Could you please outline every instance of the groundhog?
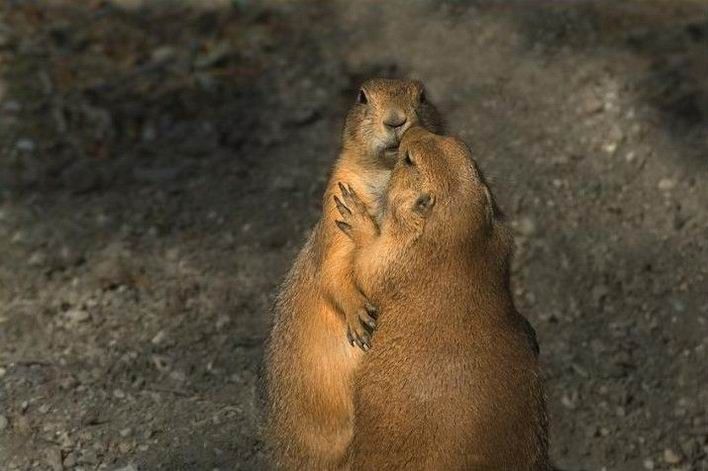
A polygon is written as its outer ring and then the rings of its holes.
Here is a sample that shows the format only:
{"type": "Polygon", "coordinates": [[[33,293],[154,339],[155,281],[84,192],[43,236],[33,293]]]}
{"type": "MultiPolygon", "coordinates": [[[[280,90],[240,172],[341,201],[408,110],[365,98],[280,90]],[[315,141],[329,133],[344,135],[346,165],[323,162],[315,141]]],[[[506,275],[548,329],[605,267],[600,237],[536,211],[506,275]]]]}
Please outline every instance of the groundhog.
{"type": "Polygon", "coordinates": [[[337,212],[332,197],[337,190],[337,181],[347,181],[374,215],[378,212],[403,132],[414,124],[435,130],[442,126],[437,110],[426,98],[422,83],[418,81],[375,79],[364,83],[346,117],[342,139],[342,148],[324,195],[322,217],[299,254],[276,299],[273,326],[266,346],[264,382],[265,396],[265,430],[275,468],[308,471],[346,469],[352,433],[353,412],[352,377],[363,353],[370,345],[370,335],[375,325],[376,308],[358,290],[352,279],[352,241],[339,231],[334,223],[337,212]]]}
{"type": "Polygon", "coordinates": [[[351,470],[443,470],[546,471],[552,469],[548,463],[547,424],[543,391],[535,345],[528,323],[515,309],[510,288],[510,261],[513,237],[500,216],[492,195],[466,145],[456,138],[439,136],[416,127],[406,132],[401,144],[399,160],[391,175],[380,222],[372,218],[355,188],[342,184],[340,197],[334,199],[341,217],[335,224],[355,242],[354,280],[366,296],[380,311],[373,346],[356,370],[354,383],[355,421],[351,460],[351,470]]]}

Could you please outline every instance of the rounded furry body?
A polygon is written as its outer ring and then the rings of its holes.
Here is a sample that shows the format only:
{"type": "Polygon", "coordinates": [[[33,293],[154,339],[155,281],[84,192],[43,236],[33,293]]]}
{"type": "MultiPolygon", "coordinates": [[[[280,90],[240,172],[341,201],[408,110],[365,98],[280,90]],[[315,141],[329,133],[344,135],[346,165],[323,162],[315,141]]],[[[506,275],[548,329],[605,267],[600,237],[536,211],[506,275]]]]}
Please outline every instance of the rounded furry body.
{"type": "Polygon", "coordinates": [[[367,296],[381,311],[371,351],[366,354],[354,376],[355,427],[352,448],[351,470],[442,470],[548,471],[547,421],[533,329],[515,309],[509,284],[509,265],[513,246],[511,234],[502,221],[488,187],[464,143],[416,128],[406,132],[400,147],[400,157],[391,177],[384,208],[378,222],[369,217],[355,189],[343,186],[340,228],[355,241],[354,276],[367,296]]]}
{"type": "Polygon", "coordinates": [[[270,445],[273,464],[279,470],[331,470],[348,469],[354,414],[352,384],[354,374],[368,345],[369,332],[362,323],[374,321],[363,308],[368,301],[354,282],[352,262],[353,242],[338,230],[334,222],[337,211],[332,198],[337,189],[337,182],[345,180],[355,187],[373,215],[378,212],[403,132],[414,124],[439,130],[439,117],[435,108],[425,100],[422,84],[416,81],[375,79],[364,84],[355,103],[347,115],[343,135],[342,150],[331,175],[323,200],[323,213],[281,287],[275,306],[273,325],[266,347],[265,362],[266,437],[270,445]]]}

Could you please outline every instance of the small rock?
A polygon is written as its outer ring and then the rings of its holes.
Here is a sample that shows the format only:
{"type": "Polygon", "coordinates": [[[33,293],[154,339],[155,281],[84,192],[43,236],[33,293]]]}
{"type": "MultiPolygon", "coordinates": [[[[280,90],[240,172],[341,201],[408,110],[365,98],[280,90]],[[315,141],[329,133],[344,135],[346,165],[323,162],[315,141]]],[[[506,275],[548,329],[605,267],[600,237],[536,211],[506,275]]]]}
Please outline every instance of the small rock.
{"type": "Polygon", "coordinates": [[[27,401],[23,401],[21,404],[21,410],[23,413],[27,410],[29,406],[29,402],[27,401]]]}
{"type": "Polygon", "coordinates": [[[9,423],[8,419],[5,416],[1,415],[0,416],[0,431],[2,431],[6,429],[8,427],[9,423]]]}
{"type": "Polygon", "coordinates": [[[94,275],[99,285],[103,289],[107,289],[117,287],[123,285],[131,285],[133,278],[131,272],[126,262],[126,259],[121,249],[116,246],[112,246],[106,249],[106,258],[97,263],[94,268],[94,275]]]}
{"type": "Polygon", "coordinates": [[[4,377],[6,375],[6,371],[7,371],[4,367],[0,367],[0,379],[4,377]]]}
{"type": "Polygon", "coordinates": [[[669,448],[665,448],[663,456],[664,461],[668,464],[679,464],[682,460],[682,459],[676,452],[669,448]]]}
{"type": "Polygon", "coordinates": [[[42,252],[38,251],[38,252],[33,253],[28,260],[28,265],[34,267],[39,267],[45,264],[47,259],[46,254],[42,252]]]}
{"type": "Polygon", "coordinates": [[[124,392],[120,389],[115,389],[113,392],[113,396],[118,399],[122,399],[126,397],[125,392],[124,392]]]}
{"type": "Polygon", "coordinates": [[[218,65],[227,59],[233,52],[231,45],[227,41],[223,41],[216,44],[205,53],[197,56],[194,62],[194,66],[197,68],[207,68],[218,65]]]}
{"type": "Polygon", "coordinates": [[[70,322],[74,323],[78,323],[85,322],[90,319],[90,315],[87,311],[79,309],[71,309],[64,314],[70,322]]]}
{"type": "Polygon", "coordinates": [[[604,107],[604,103],[601,99],[594,95],[589,95],[584,101],[582,105],[582,111],[587,114],[593,114],[602,111],[604,107]]]}
{"type": "Polygon", "coordinates": [[[59,448],[53,447],[45,450],[45,458],[46,462],[49,466],[52,471],[63,471],[64,467],[63,466],[61,452],[59,448]]]}
{"type": "Polygon", "coordinates": [[[132,432],[132,429],[130,428],[126,428],[124,429],[123,429],[119,432],[120,436],[124,438],[130,436],[132,432]]]}
{"type": "Polygon", "coordinates": [[[70,452],[64,459],[63,464],[65,468],[69,469],[73,469],[77,463],[77,458],[75,453],[74,452],[70,452]]]}
{"type": "Polygon", "coordinates": [[[41,414],[45,414],[49,412],[51,408],[51,406],[47,404],[42,404],[44,405],[40,406],[39,411],[41,414]]]}
{"type": "Polygon", "coordinates": [[[171,60],[175,57],[177,53],[176,49],[170,46],[160,46],[152,51],[151,57],[152,61],[161,63],[166,62],[171,60]]]}
{"type": "Polygon", "coordinates": [[[135,465],[131,464],[129,464],[124,467],[115,469],[114,471],[138,471],[138,469],[135,465]]]}
{"type": "Polygon", "coordinates": [[[653,460],[651,459],[645,459],[643,462],[643,464],[644,468],[648,470],[652,470],[655,468],[655,464],[653,460]]]}
{"type": "Polygon", "coordinates": [[[663,178],[659,181],[658,185],[658,189],[662,191],[670,191],[674,189],[677,185],[677,183],[675,179],[669,178],[663,178]]]}
{"type": "Polygon", "coordinates": [[[525,236],[531,236],[535,234],[537,229],[535,221],[531,218],[527,216],[522,216],[517,222],[516,227],[519,233],[525,236]]]}
{"type": "Polygon", "coordinates": [[[98,457],[95,451],[90,449],[82,450],[82,454],[79,461],[83,463],[92,464],[96,463],[98,461],[98,457]]]}
{"type": "Polygon", "coordinates": [[[24,138],[17,141],[16,146],[17,149],[22,151],[29,152],[33,151],[36,147],[34,142],[30,139],[24,138]]]}
{"type": "Polygon", "coordinates": [[[129,453],[132,449],[133,447],[130,443],[126,442],[121,442],[118,446],[118,451],[119,449],[120,453],[125,454],[129,453]]]}
{"type": "Polygon", "coordinates": [[[576,404],[577,396],[576,394],[570,395],[564,394],[561,399],[561,402],[563,406],[567,408],[572,410],[576,408],[576,404]]]}
{"type": "Polygon", "coordinates": [[[610,155],[614,155],[618,147],[618,143],[616,142],[609,142],[603,145],[603,149],[606,153],[610,155]]]}
{"type": "Polygon", "coordinates": [[[152,338],[151,343],[154,345],[158,345],[162,344],[167,337],[167,333],[163,330],[161,330],[152,338]]]}

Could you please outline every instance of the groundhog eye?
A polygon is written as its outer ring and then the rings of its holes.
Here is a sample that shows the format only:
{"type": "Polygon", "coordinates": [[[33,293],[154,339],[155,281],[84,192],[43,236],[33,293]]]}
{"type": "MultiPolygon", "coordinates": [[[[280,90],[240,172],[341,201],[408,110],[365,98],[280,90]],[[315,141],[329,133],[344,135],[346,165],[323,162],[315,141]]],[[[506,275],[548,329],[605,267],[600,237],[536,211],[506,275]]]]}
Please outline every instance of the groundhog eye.
{"type": "Polygon", "coordinates": [[[410,152],[408,151],[406,151],[404,158],[404,162],[406,165],[413,166],[413,162],[410,156],[410,152]]]}
{"type": "Polygon", "coordinates": [[[363,89],[361,89],[357,97],[357,103],[362,104],[366,104],[368,103],[368,99],[363,89]]]}

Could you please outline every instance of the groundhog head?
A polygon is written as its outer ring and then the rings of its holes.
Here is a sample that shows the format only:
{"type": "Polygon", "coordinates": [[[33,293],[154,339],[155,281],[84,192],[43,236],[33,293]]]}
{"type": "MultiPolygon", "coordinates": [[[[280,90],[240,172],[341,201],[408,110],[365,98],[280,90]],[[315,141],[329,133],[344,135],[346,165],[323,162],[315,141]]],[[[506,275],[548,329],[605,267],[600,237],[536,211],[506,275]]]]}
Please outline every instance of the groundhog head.
{"type": "Polygon", "coordinates": [[[403,133],[412,126],[419,126],[438,132],[442,126],[438,111],[428,100],[422,83],[414,80],[382,79],[372,79],[365,82],[358,91],[355,102],[346,116],[343,141],[345,148],[364,150],[365,158],[377,164],[381,164],[390,168],[394,165],[403,133]]]}
{"type": "Polygon", "coordinates": [[[413,127],[405,133],[400,146],[398,159],[392,173],[388,189],[387,208],[398,222],[412,230],[418,236],[427,235],[430,240],[472,242],[491,233],[498,210],[490,190],[469,149],[459,138],[437,135],[419,127],[413,127]]]}

